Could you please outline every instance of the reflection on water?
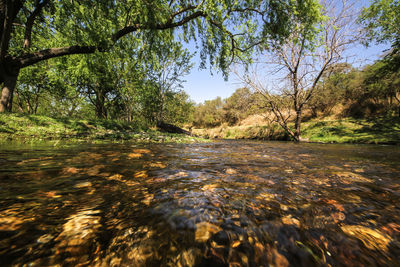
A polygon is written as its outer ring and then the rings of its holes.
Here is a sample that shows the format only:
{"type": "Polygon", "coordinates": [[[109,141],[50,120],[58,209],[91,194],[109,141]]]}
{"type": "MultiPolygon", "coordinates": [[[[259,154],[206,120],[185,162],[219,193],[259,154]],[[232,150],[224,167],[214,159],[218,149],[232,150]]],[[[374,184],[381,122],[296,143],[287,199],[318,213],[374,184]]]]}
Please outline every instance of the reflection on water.
{"type": "Polygon", "coordinates": [[[4,146],[0,151],[0,265],[14,265],[51,266],[56,265],[135,266],[321,266],[400,265],[400,150],[396,147],[372,146],[299,144],[272,142],[266,143],[231,141],[223,141],[215,143],[183,145],[151,145],[147,146],[131,144],[48,146],[8,148],[4,146]]]}

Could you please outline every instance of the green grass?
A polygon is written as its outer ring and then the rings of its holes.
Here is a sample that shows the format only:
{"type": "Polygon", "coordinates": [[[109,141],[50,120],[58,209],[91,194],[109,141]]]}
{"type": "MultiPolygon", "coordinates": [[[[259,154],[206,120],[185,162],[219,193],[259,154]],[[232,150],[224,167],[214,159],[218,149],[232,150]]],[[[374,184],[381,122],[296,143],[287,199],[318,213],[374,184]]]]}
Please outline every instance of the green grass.
{"type": "Polygon", "coordinates": [[[109,120],[81,120],[65,118],[54,118],[38,115],[27,115],[12,113],[0,114],[0,142],[19,141],[27,142],[28,141],[55,140],[82,141],[94,141],[99,142],[103,140],[108,141],[108,140],[119,141],[130,140],[140,142],[173,142],[177,143],[200,142],[204,142],[204,139],[184,135],[176,134],[162,133],[156,130],[142,129],[131,123],[109,120]]]}
{"type": "MultiPolygon", "coordinates": [[[[64,118],[54,118],[37,115],[12,114],[0,114],[0,142],[19,141],[61,140],[76,141],[89,141],[98,142],[111,140],[116,141],[132,140],[139,142],[173,142],[177,143],[204,142],[204,139],[183,135],[162,133],[154,130],[142,129],[135,124],[109,120],[80,120],[64,118]]],[[[312,142],[339,143],[375,143],[400,144],[400,118],[396,117],[391,118],[357,119],[349,118],[338,120],[314,120],[302,123],[302,137],[312,142]]],[[[193,133],[209,138],[248,139],[279,140],[288,140],[288,137],[278,125],[220,127],[218,128],[197,130],[193,133]]]]}
{"type": "MultiPolygon", "coordinates": [[[[302,132],[301,137],[312,142],[337,143],[349,143],[394,144],[400,144],[400,118],[396,117],[390,117],[390,118],[358,119],[349,118],[337,120],[314,120],[302,123],[302,132]]],[[[244,126],[220,127],[212,129],[197,129],[193,133],[203,136],[214,138],[246,139],[281,140],[288,140],[289,138],[282,129],[275,123],[270,125],[254,126],[244,126]]]]}
{"type": "Polygon", "coordinates": [[[227,126],[209,129],[197,129],[192,132],[197,135],[202,136],[209,138],[237,139],[249,139],[272,140],[289,140],[289,139],[285,132],[277,125],[264,125],[260,126],[233,126],[229,127],[227,126]]]}
{"type": "Polygon", "coordinates": [[[307,138],[311,141],[342,143],[377,143],[400,144],[400,119],[396,116],[391,118],[376,118],[368,120],[364,119],[355,119],[349,118],[340,120],[312,121],[303,124],[302,138],[307,138]]]}

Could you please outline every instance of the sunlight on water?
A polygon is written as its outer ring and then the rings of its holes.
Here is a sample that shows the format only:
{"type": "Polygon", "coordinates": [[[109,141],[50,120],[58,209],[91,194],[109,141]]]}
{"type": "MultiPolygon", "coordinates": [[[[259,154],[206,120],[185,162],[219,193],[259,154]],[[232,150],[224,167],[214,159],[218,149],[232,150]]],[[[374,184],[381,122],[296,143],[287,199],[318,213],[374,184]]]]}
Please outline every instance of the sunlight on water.
{"type": "Polygon", "coordinates": [[[131,266],[320,266],[400,265],[400,151],[398,147],[383,146],[327,145],[282,143],[276,142],[222,141],[213,143],[184,145],[165,144],[142,146],[131,144],[90,145],[86,144],[53,147],[49,145],[36,146],[4,147],[0,149],[0,261],[4,265],[52,266],[56,265],[131,266]]]}

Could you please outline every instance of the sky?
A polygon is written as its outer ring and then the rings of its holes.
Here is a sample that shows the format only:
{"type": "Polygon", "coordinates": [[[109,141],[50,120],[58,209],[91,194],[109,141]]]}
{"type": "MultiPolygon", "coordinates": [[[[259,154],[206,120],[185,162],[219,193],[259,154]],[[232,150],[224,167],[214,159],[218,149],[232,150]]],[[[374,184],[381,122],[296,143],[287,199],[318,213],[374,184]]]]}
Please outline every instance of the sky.
{"type": "Polygon", "coordinates": [[[217,73],[214,69],[211,75],[210,69],[199,69],[199,63],[200,59],[197,58],[196,64],[189,75],[185,77],[186,83],[183,84],[184,89],[191,99],[197,103],[201,103],[207,100],[214,99],[219,96],[223,98],[229,97],[236,89],[240,87],[237,81],[235,83],[235,78],[233,74],[230,75],[228,81],[225,81],[221,73],[217,73]]]}

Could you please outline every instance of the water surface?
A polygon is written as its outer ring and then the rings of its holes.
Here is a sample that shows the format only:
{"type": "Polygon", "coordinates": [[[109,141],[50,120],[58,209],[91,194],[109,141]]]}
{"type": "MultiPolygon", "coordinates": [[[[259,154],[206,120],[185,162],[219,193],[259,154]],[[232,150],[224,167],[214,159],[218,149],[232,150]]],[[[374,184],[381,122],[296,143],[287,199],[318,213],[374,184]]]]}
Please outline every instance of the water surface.
{"type": "Polygon", "coordinates": [[[100,144],[16,146],[0,146],[0,265],[65,266],[87,265],[94,266],[276,266],[369,266],[400,265],[400,148],[391,146],[297,144],[278,142],[220,141],[206,144],[175,144],[141,145],[131,143],[119,144],[100,144]]]}

